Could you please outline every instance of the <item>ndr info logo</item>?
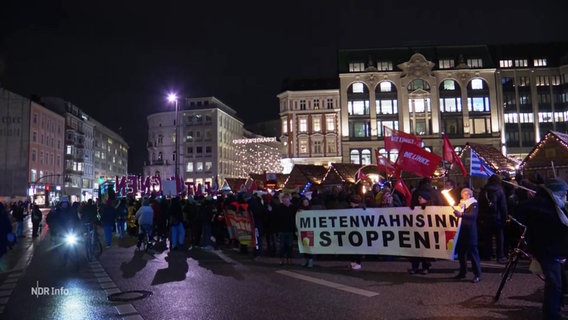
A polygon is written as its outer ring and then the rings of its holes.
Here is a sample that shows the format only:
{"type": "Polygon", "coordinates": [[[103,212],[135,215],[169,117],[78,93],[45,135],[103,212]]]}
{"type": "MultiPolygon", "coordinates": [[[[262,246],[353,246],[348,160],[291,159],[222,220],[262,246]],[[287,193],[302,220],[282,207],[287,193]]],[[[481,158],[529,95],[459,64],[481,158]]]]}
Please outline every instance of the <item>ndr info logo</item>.
{"type": "Polygon", "coordinates": [[[36,281],[36,287],[31,287],[31,295],[35,295],[37,299],[40,296],[46,296],[65,295],[69,295],[69,289],[67,289],[63,287],[58,288],[54,287],[47,287],[39,286],[39,281],[36,281]]]}

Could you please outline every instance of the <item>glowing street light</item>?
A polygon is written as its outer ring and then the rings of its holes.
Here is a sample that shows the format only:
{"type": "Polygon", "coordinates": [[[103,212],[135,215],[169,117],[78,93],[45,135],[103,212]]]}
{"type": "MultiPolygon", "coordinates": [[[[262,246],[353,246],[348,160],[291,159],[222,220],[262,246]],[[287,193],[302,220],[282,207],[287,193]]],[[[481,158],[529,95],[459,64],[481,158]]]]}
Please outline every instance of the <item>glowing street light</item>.
{"type": "Polygon", "coordinates": [[[179,136],[180,138],[179,131],[179,121],[178,101],[178,97],[176,93],[169,93],[167,97],[168,102],[173,103],[174,103],[175,107],[175,162],[175,171],[176,187],[177,185],[178,178],[179,174],[179,159],[179,136]]]}

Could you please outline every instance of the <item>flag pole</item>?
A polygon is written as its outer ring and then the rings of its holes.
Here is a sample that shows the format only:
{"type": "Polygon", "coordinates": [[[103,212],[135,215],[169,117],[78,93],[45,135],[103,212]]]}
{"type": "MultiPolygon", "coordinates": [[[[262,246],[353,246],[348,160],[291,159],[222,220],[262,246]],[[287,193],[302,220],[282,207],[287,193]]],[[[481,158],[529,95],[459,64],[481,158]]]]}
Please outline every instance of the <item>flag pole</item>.
{"type": "Polygon", "coordinates": [[[473,191],[472,178],[472,155],[473,149],[472,151],[471,144],[469,149],[470,151],[470,164],[469,181],[469,188],[472,188],[473,191]]]}
{"type": "Polygon", "coordinates": [[[445,133],[442,133],[441,141],[442,145],[442,161],[445,172],[443,179],[443,185],[442,189],[445,187],[446,183],[446,176],[449,175],[449,171],[446,167],[445,150],[444,141],[444,137],[445,133]]]}

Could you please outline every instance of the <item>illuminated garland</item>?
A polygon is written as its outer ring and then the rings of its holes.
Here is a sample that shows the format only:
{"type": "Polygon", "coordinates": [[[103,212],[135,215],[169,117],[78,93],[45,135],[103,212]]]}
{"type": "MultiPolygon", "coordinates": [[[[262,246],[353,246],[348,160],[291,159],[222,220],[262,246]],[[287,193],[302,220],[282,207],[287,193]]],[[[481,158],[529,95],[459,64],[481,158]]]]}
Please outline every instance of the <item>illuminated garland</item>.
{"type": "Polygon", "coordinates": [[[283,169],[281,162],[280,152],[278,148],[268,146],[261,144],[236,144],[235,147],[236,154],[235,167],[237,170],[237,177],[248,178],[250,173],[257,174],[262,174],[263,172],[282,173],[283,169]]]}

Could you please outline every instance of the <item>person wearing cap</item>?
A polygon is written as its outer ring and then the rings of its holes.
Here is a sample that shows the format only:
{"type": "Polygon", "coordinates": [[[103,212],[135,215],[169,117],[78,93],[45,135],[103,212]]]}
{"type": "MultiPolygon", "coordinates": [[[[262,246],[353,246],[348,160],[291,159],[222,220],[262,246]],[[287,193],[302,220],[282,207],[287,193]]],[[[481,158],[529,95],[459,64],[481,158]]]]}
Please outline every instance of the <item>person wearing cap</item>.
{"type": "Polygon", "coordinates": [[[554,179],[545,180],[543,187],[539,189],[534,197],[522,205],[523,209],[521,219],[527,224],[527,243],[529,247],[529,251],[541,266],[545,279],[543,306],[543,319],[561,319],[561,310],[563,302],[563,293],[565,282],[564,263],[568,255],[568,216],[566,210],[566,195],[568,191],[568,184],[562,179],[554,179]]]}

